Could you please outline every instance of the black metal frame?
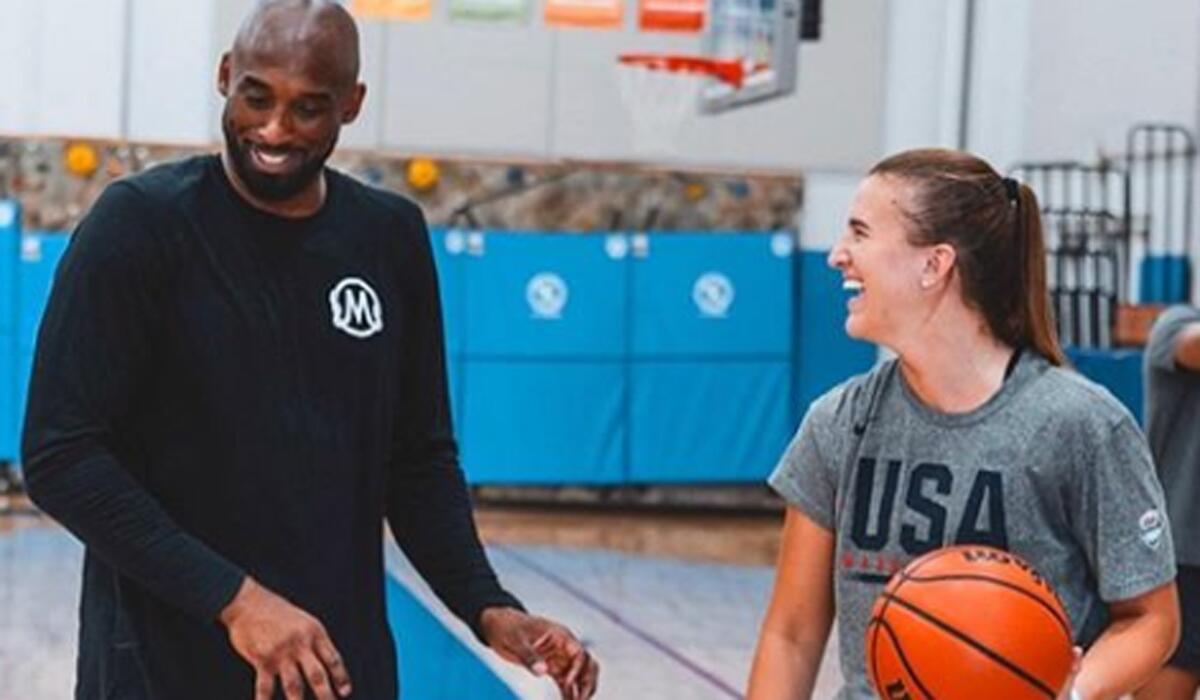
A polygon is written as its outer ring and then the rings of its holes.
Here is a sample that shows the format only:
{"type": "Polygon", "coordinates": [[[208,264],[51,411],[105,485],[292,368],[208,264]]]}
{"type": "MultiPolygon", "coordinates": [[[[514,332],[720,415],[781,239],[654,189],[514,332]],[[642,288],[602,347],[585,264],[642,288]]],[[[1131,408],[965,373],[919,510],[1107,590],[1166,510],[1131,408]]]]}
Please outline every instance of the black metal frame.
{"type": "Polygon", "coordinates": [[[1047,280],[1060,338],[1066,345],[1082,347],[1111,347],[1117,303],[1129,294],[1129,239],[1124,212],[1129,174],[1106,160],[1092,165],[1072,161],[1020,163],[1010,171],[1037,192],[1041,208],[1048,260],[1047,280]]]}
{"type": "Polygon", "coordinates": [[[1124,158],[1085,163],[1074,161],[1023,162],[1013,166],[1009,171],[1036,191],[1041,206],[1048,258],[1048,283],[1062,343],[1078,347],[1111,347],[1118,304],[1133,303],[1138,296],[1133,287],[1136,267],[1148,250],[1169,251],[1194,257],[1196,244],[1193,229],[1193,205],[1197,149],[1194,137],[1187,128],[1174,124],[1142,123],[1128,129],[1124,158]]]}
{"type": "MultiPolygon", "coordinates": [[[[1142,252],[1153,250],[1182,254],[1191,259],[1195,253],[1195,234],[1193,228],[1194,181],[1197,155],[1196,141],[1190,130],[1179,125],[1159,123],[1144,123],[1133,126],[1127,133],[1125,167],[1130,176],[1126,195],[1125,226],[1142,246],[1142,252]]],[[[1173,283],[1183,280],[1167,280],[1168,288],[1173,288],[1173,283]]],[[[1168,268],[1167,274],[1175,274],[1174,268],[1168,268]]]]}

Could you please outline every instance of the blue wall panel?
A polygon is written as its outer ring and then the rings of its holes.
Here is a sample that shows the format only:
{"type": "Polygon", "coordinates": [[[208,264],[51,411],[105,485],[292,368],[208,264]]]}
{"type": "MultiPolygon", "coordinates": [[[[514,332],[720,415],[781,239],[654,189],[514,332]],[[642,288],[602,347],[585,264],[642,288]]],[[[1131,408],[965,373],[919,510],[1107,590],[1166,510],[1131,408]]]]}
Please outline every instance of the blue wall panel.
{"type": "MultiPolygon", "coordinates": [[[[447,337],[448,369],[465,470],[473,483],[554,484],[759,481],[771,468],[809,402],[848,376],[867,370],[876,360],[876,347],[847,338],[844,329],[846,306],[839,273],[826,267],[824,252],[790,253],[768,234],[655,234],[643,256],[616,252],[611,243],[626,236],[497,234],[478,237],[437,230],[430,233],[440,278],[447,337]],[[705,316],[693,293],[698,278],[712,270],[723,274],[733,283],[733,301],[721,316],[705,316]],[[529,285],[544,272],[558,276],[565,287],[529,285]]],[[[17,234],[12,218],[0,231],[0,312],[0,406],[0,459],[14,459],[37,330],[56,266],[70,238],[62,234],[17,234]]],[[[1142,415],[1141,353],[1136,351],[1070,351],[1078,370],[1109,388],[1137,417],[1142,415]]],[[[1180,279],[1178,263],[1162,263],[1177,271],[1162,273],[1162,280],[1180,279]]],[[[707,302],[720,302],[720,285],[701,296],[707,302]]]]}
{"type": "Polygon", "coordinates": [[[454,424],[458,429],[462,429],[461,410],[463,385],[461,379],[461,361],[464,334],[465,274],[464,266],[465,234],[455,230],[431,229],[431,246],[438,277],[446,350],[447,370],[454,424]]]}
{"type": "Polygon", "coordinates": [[[465,234],[457,230],[432,229],[430,233],[434,262],[437,269],[440,297],[443,313],[445,338],[448,355],[452,357],[459,355],[463,348],[464,303],[465,281],[464,259],[465,234]]]}
{"type": "Polygon", "coordinates": [[[642,483],[754,482],[765,478],[790,433],[793,245],[789,234],[743,233],[668,233],[648,236],[648,244],[631,258],[632,280],[630,358],[630,481],[642,483]]]}
{"type": "Polygon", "coordinates": [[[15,277],[20,243],[21,211],[17,202],[9,200],[0,200],[0,291],[3,301],[0,305],[0,333],[12,338],[15,331],[18,303],[16,295],[16,284],[15,277]]]}
{"type": "Polygon", "coordinates": [[[476,484],[496,483],[551,484],[614,484],[624,480],[625,410],[625,372],[623,363],[510,361],[469,359],[464,362],[465,400],[463,409],[462,462],[469,481],[476,484]]]}
{"type": "Polygon", "coordinates": [[[17,293],[20,300],[17,317],[16,360],[16,382],[18,399],[16,403],[16,429],[19,433],[24,417],[25,402],[33,361],[37,332],[51,288],[55,271],[70,239],[68,235],[62,233],[30,232],[21,236],[16,278],[17,293]]]}
{"type": "Polygon", "coordinates": [[[1140,424],[1143,420],[1144,384],[1142,365],[1144,353],[1139,349],[1102,350],[1069,348],[1065,351],[1070,361],[1079,372],[1090,379],[1106,387],[1137,419],[1140,424]]]}
{"type": "Polygon", "coordinates": [[[789,234],[689,234],[674,233],[649,236],[647,252],[632,259],[633,288],[631,352],[634,358],[744,356],[787,358],[792,343],[792,244],[789,234]]]}
{"type": "Polygon", "coordinates": [[[790,362],[783,360],[774,362],[638,362],[631,369],[632,405],[630,424],[631,441],[629,481],[649,483],[724,482],[751,482],[764,480],[786,446],[792,429],[790,405],[790,362]]]}
{"type": "Polygon", "coordinates": [[[1140,268],[1140,302],[1165,304],[1184,303],[1190,301],[1192,285],[1190,260],[1184,256],[1166,255],[1148,255],[1142,260],[1140,268]]]}
{"type": "Polygon", "coordinates": [[[515,357],[621,359],[626,349],[625,317],[627,288],[625,259],[611,257],[605,250],[605,237],[593,235],[492,233],[485,236],[483,247],[467,256],[465,352],[468,357],[515,357]]]}
{"type": "Polygon", "coordinates": [[[14,201],[0,199],[0,461],[17,461],[19,454],[18,404],[23,395],[17,390],[15,353],[16,333],[16,321],[19,299],[17,294],[16,275],[21,218],[20,206],[14,201]]]}
{"type": "Polygon", "coordinates": [[[796,345],[795,370],[797,405],[797,419],[802,418],[810,403],[831,388],[848,378],[871,368],[877,360],[878,349],[872,344],[852,339],[846,334],[847,298],[842,289],[841,273],[826,264],[827,252],[806,251],[801,254],[798,276],[797,340],[796,345]]]}

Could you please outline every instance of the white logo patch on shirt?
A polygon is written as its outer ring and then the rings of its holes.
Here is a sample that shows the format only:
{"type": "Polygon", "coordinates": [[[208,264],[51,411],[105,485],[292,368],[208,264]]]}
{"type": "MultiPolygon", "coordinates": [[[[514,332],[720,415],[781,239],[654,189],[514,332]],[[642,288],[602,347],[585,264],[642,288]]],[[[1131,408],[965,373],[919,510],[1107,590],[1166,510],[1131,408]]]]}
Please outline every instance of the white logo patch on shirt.
{"type": "Polygon", "coordinates": [[[367,282],[357,277],[347,277],[336,284],[329,294],[333,326],[355,338],[364,339],[380,332],[383,328],[382,305],[376,292],[367,282]]]}
{"type": "Polygon", "coordinates": [[[1157,550],[1161,544],[1164,531],[1164,524],[1162,516],[1157,509],[1151,509],[1142,514],[1139,519],[1139,528],[1141,532],[1141,538],[1144,544],[1151,549],[1157,550]]]}

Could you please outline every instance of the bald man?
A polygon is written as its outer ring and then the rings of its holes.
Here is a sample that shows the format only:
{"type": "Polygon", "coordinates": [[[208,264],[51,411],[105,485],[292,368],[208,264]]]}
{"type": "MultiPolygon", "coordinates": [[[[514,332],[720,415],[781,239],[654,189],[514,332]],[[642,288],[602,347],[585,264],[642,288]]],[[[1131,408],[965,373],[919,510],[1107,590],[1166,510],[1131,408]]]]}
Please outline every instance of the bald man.
{"type": "Polygon", "coordinates": [[[224,152],[165,165],[109,186],[81,223],[62,262],[41,327],[22,448],[30,495],[85,543],[76,698],[130,700],[393,699],[397,697],[396,659],[384,604],[383,522],[444,603],[499,655],[554,678],[566,698],[592,696],[598,667],[568,630],[528,613],[499,585],[476,535],[450,420],[436,279],[423,214],[399,195],[367,187],[325,166],[342,127],[357,118],[366,91],[358,79],[358,35],[352,19],[336,3],[292,1],[259,4],[219,63],[218,88],[224,99],[224,152]]]}

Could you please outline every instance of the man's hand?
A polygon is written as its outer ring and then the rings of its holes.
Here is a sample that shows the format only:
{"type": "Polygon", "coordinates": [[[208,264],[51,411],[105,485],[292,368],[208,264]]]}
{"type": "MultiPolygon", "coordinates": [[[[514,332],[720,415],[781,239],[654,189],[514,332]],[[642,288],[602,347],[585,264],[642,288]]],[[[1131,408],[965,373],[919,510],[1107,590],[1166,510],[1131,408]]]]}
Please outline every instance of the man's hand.
{"type": "Polygon", "coordinates": [[[304,700],[306,684],[318,700],[336,700],[336,696],[347,697],[351,692],[351,682],[340,656],[323,625],[314,617],[247,577],[232,601],[220,614],[219,619],[226,626],[233,649],[254,668],[256,675],[254,700],[270,700],[275,689],[277,677],[287,700],[304,700]]]}
{"type": "Polygon", "coordinates": [[[480,616],[480,624],[489,646],[502,657],[511,662],[523,665],[536,675],[551,675],[565,700],[585,700],[593,696],[597,687],[599,668],[597,663],[570,631],[557,623],[510,608],[494,607],[484,609],[480,616]]]}

